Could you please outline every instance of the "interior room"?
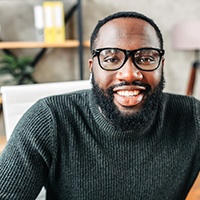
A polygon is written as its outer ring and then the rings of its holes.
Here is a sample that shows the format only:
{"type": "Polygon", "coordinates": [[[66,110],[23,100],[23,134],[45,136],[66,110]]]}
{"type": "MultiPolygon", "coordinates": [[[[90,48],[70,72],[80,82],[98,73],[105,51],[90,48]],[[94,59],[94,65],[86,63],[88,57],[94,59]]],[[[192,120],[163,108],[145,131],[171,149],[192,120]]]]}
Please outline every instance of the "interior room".
{"type": "MultiPolygon", "coordinates": [[[[40,0],[19,0],[15,1],[9,0],[0,0],[0,61],[7,55],[13,55],[17,58],[29,58],[32,65],[31,77],[33,78],[32,82],[24,82],[20,83],[8,73],[0,74],[0,87],[7,85],[49,83],[84,80],[89,80],[88,60],[91,56],[89,49],[89,45],[90,35],[97,21],[112,13],[119,11],[134,11],[143,13],[153,19],[160,28],[164,38],[165,60],[164,72],[166,83],[164,91],[184,95],[191,95],[200,100],[200,52],[200,5],[199,0],[192,0],[188,1],[184,0],[150,0],[117,0],[113,1],[103,0],[84,0],[80,1],[74,0],[61,0],[63,6],[64,40],[68,41],[68,43],[50,45],[44,41],[44,32],[41,40],[38,36],[38,31],[36,23],[35,10],[36,6],[40,6],[46,1],[40,0]],[[186,38],[191,36],[192,40],[186,38]]],[[[1,98],[0,113],[0,153],[3,149],[6,141],[5,136],[5,127],[3,113],[3,103],[1,98]]],[[[186,200],[195,200],[200,199],[200,178],[196,182],[186,200]]]]}

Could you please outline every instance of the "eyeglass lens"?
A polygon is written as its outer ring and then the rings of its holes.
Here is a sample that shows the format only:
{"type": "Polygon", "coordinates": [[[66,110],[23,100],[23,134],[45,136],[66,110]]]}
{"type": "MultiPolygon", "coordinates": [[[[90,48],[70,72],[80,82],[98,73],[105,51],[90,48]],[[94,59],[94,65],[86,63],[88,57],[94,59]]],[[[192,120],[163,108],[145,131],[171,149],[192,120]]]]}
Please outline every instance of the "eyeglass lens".
{"type": "Polygon", "coordinates": [[[140,49],[136,51],[126,51],[118,49],[111,48],[109,49],[104,49],[100,52],[99,57],[100,66],[106,70],[114,70],[118,69],[123,66],[127,59],[129,55],[132,57],[134,65],[140,69],[143,70],[150,71],[155,69],[158,67],[160,60],[160,54],[158,50],[152,49],[140,49]]]}

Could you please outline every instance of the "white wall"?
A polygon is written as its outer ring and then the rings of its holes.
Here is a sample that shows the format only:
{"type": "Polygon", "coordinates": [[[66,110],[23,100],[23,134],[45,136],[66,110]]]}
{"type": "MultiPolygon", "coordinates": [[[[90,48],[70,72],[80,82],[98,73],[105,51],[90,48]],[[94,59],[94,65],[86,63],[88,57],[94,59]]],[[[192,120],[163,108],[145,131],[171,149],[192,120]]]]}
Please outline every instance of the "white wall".
{"type": "MultiPolygon", "coordinates": [[[[188,82],[191,66],[194,59],[194,53],[177,51],[172,48],[172,39],[171,35],[173,27],[176,24],[183,21],[196,19],[200,20],[200,5],[199,0],[150,0],[82,0],[83,11],[83,19],[84,39],[88,40],[93,28],[98,20],[101,19],[107,15],[117,11],[132,10],[145,14],[153,19],[159,26],[163,34],[166,53],[165,69],[166,87],[165,91],[174,93],[185,94],[188,82]]],[[[34,33],[33,14],[32,9],[35,2],[41,2],[38,0],[15,0],[0,0],[0,23],[2,26],[2,31],[0,37],[6,40],[34,40],[34,33]]],[[[51,49],[36,67],[35,76],[39,82],[44,82],[68,80],[79,79],[79,73],[77,51],[74,49],[51,49]]],[[[76,24],[71,24],[76,22],[76,15],[74,16],[70,25],[67,26],[67,38],[77,38],[76,24]]],[[[197,73],[197,78],[195,88],[194,96],[200,99],[200,68],[197,73]]],[[[86,80],[89,76],[87,68],[87,60],[89,57],[89,49],[86,48],[84,61],[85,67],[85,72],[84,77],[86,80]]],[[[14,52],[20,56],[25,54],[35,55],[38,50],[18,50],[14,52]]],[[[64,0],[66,12],[76,1],[74,0],[64,0]]]]}

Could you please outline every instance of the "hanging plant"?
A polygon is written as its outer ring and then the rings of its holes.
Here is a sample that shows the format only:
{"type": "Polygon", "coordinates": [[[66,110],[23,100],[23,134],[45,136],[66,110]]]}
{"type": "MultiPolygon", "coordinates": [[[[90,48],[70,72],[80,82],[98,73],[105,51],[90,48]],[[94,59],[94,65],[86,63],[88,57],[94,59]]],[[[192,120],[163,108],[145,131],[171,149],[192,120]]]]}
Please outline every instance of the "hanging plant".
{"type": "Polygon", "coordinates": [[[16,58],[14,55],[4,54],[3,58],[0,61],[0,76],[5,75],[11,75],[11,80],[6,82],[10,82],[19,85],[24,84],[36,83],[32,74],[33,74],[34,68],[32,65],[31,67],[32,59],[28,57],[16,58]]]}

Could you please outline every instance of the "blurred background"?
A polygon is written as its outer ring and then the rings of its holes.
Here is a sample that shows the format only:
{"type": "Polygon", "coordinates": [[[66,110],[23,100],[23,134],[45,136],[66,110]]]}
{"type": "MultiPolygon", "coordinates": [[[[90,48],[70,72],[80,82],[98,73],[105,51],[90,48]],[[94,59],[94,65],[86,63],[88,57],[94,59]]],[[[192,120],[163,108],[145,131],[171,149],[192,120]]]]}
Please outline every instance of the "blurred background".
{"type": "MultiPolygon", "coordinates": [[[[91,32],[99,19],[101,19],[110,14],[118,11],[131,10],[143,13],[153,19],[161,29],[164,39],[164,47],[166,51],[165,71],[166,83],[166,91],[182,94],[185,94],[192,64],[194,60],[194,51],[177,50],[173,48],[173,41],[172,34],[174,26],[180,23],[191,20],[200,20],[200,7],[199,0],[174,0],[151,0],[151,3],[147,0],[117,0],[113,1],[103,0],[82,0],[82,22],[83,32],[82,36],[84,40],[89,40],[91,32]]],[[[33,9],[35,5],[45,1],[33,0],[0,0],[0,27],[1,25],[0,39],[4,41],[36,41],[33,9]]],[[[79,79],[79,70],[78,53],[77,48],[49,48],[35,67],[34,76],[37,82],[55,82],[60,81],[75,80],[79,79]]],[[[78,39],[78,33],[77,29],[78,25],[77,14],[77,10],[68,21],[66,25],[66,39],[78,39]]],[[[30,56],[34,57],[41,49],[17,49],[11,50],[17,57],[30,56]]],[[[87,79],[89,75],[87,67],[87,61],[90,56],[89,48],[85,47],[84,50],[84,79],[87,79]]],[[[69,12],[70,10],[77,2],[76,0],[63,0],[65,13],[69,12]]],[[[197,77],[194,90],[194,95],[200,98],[200,84],[197,84],[200,74],[199,69],[196,76],[197,77]]],[[[0,51],[0,57],[3,51],[0,51]]]]}
{"type": "MultiPolygon", "coordinates": [[[[78,40],[78,25],[81,21],[82,27],[82,39],[85,41],[89,41],[91,33],[98,20],[103,18],[108,15],[118,11],[135,11],[140,12],[153,19],[160,28],[164,38],[164,48],[166,52],[165,59],[165,70],[166,86],[165,91],[180,94],[186,94],[191,69],[195,58],[194,49],[174,49],[173,32],[176,25],[189,21],[200,21],[200,5],[199,0],[161,0],[116,0],[112,1],[104,0],[81,0],[81,20],[78,21],[78,10],[76,9],[68,20],[65,27],[65,36],[67,40],[78,40]]],[[[45,1],[35,0],[0,0],[0,28],[1,26],[0,37],[0,41],[38,41],[35,34],[34,13],[34,5],[41,4],[45,1]]],[[[80,79],[79,52],[77,47],[69,48],[65,48],[48,48],[34,67],[33,75],[34,79],[37,83],[67,81],[80,79]]],[[[0,49],[0,60],[2,59],[7,50],[18,58],[27,56],[34,58],[40,53],[42,48],[33,48],[29,49],[26,48],[22,49],[0,49]]],[[[82,79],[89,79],[89,74],[87,60],[90,58],[89,47],[84,45],[83,52],[83,75],[82,79]]],[[[200,67],[196,73],[196,78],[193,95],[200,100],[200,67]]],[[[73,7],[78,2],[75,0],[63,0],[64,10],[65,14],[69,13],[73,7]]],[[[8,77],[0,76],[0,86],[4,85],[5,81],[8,77]]],[[[0,135],[3,131],[3,125],[0,129],[0,135]]]]}

